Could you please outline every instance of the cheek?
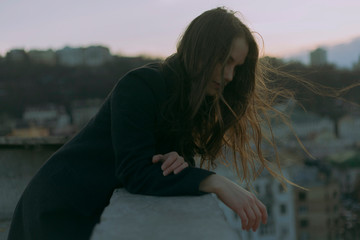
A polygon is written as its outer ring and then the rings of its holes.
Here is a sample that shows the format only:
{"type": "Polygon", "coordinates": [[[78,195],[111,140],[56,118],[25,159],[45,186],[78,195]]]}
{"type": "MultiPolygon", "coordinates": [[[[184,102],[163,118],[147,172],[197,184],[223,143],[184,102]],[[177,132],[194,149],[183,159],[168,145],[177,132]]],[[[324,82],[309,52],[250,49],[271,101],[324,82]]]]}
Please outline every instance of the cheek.
{"type": "Polygon", "coordinates": [[[213,75],[212,73],[212,78],[216,80],[220,80],[221,78],[221,66],[219,65],[218,64],[214,70],[213,75]]]}

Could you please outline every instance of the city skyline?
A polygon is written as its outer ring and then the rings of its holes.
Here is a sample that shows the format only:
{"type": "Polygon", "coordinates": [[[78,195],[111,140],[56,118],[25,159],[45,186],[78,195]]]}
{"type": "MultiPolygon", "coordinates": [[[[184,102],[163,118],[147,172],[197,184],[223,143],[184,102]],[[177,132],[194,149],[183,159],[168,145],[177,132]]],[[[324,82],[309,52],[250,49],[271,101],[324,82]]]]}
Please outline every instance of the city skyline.
{"type": "Polygon", "coordinates": [[[203,12],[214,7],[223,6],[240,12],[239,17],[254,31],[261,35],[255,34],[262,50],[262,54],[278,57],[286,57],[301,51],[314,49],[319,46],[332,45],[348,41],[360,35],[355,29],[360,29],[360,15],[356,14],[360,6],[360,2],[349,0],[342,1],[324,0],[307,1],[299,3],[293,1],[275,0],[270,3],[263,1],[241,1],[231,0],[225,1],[207,0],[200,0],[195,2],[174,0],[141,0],[122,2],[113,0],[88,2],[83,0],[72,2],[68,0],[57,2],[50,2],[42,0],[28,1],[0,2],[0,31],[2,36],[0,40],[0,55],[4,56],[10,49],[21,48],[26,50],[35,49],[60,49],[66,46],[76,47],[94,45],[102,45],[108,47],[112,53],[126,55],[147,55],[157,57],[166,57],[174,52],[178,38],[190,21],[203,12]]]}

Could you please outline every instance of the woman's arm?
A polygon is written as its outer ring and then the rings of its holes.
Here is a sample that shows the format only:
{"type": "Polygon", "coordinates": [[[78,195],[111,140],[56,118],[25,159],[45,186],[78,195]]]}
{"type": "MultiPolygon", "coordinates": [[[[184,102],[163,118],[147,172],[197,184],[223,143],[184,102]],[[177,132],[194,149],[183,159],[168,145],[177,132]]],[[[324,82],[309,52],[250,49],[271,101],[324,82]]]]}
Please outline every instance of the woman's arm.
{"type": "Polygon", "coordinates": [[[266,207],[256,197],[256,196],[228,179],[220,175],[211,175],[206,178],[200,183],[199,188],[200,191],[211,193],[215,193],[219,199],[236,213],[238,214],[241,219],[243,229],[248,230],[252,229],[254,232],[259,226],[261,220],[264,225],[266,223],[268,215],[267,214],[266,207]]]}
{"type": "Polygon", "coordinates": [[[145,68],[141,68],[126,75],[115,87],[110,97],[111,125],[111,132],[112,142],[115,158],[115,175],[119,182],[131,193],[161,196],[196,195],[206,194],[203,192],[199,191],[199,185],[202,180],[213,173],[204,169],[189,167],[184,168],[181,172],[164,176],[160,162],[153,164],[152,157],[160,153],[156,151],[157,140],[155,133],[159,123],[159,115],[160,106],[166,93],[165,85],[160,73],[153,69],[145,68]]]}

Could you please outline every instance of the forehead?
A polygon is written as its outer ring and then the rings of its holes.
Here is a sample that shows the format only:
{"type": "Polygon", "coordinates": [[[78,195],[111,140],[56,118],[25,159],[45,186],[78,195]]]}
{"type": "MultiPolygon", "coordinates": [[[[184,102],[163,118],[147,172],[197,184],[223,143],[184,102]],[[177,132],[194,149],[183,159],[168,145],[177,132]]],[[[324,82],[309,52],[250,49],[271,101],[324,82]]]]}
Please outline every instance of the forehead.
{"type": "Polygon", "coordinates": [[[248,53],[249,49],[247,41],[242,37],[238,37],[233,40],[232,45],[230,51],[230,56],[235,62],[235,63],[240,65],[244,63],[248,53]]]}

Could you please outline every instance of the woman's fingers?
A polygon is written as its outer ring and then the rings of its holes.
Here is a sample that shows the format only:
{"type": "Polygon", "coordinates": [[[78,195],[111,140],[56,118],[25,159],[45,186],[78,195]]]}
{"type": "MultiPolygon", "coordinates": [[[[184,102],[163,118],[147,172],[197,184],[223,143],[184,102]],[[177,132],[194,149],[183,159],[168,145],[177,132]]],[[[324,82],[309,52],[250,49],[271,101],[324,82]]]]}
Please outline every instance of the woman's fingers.
{"type": "MultiPolygon", "coordinates": [[[[168,165],[167,164],[164,168],[162,167],[164,175],[165,176],[169,174],[182,165],[184,163],[181,160],[175,159],[170,166],[168,165]]],[[[163,166],[165,163],[164,161],[164,163],[163,166]]]]}
{"type": "Polygon", "coordinates": [[[178,167],[175,169],[174,170],[174,174],[176,174],[180,172],[187,167],[188,167],[188,163],[186,162],[183,163],[178,167]]]}
{"type": "Polygon", "coordinates": [[[252,208],[251,207],[247,207],[245,208],[245,212],[246,214],[248,219],[248,223],[245,227],[246,230],[250,230],[253,226],[255,223],[257,218],[252,208]]]}
{"type": "Polygon", "coordinates": [[[266,207],[254,196],[250,201],[250,203],[244,210],[246,214],[248,219],[248,224],[244,225],[246,230],[250,230],[251,228],[254,232],[255,231],[259,228],[261,220],[264,224],[265,223],[267,219],[267,214],[266,207]]]}
{"type": "Polygon", "coordinates": [[[161,154],[157,154],[159,155],[154,155],[152,158],[152,163],[156,163],[164,159],[164,156],[161,154]]]}
{"type": "Polygon", "coordinates": [[[177,161],[177,156],[175,155],[167,155],[169,156],[165,156],[165,160],[162,165],[161,168],[164,172],[166,170],[171,166],[177,161]]]}
{"type": "Polygon", "coordinates": [[[267,212],[265,205],[261,202],[260,201],[256,201],[257,206],[258,206],[261,213],[262,219],[261,219],[263,224],[266,224],[267,222],[268,215],[267,212]]]}
{"type": "MultiPolygon", "coordinates": [[[[244,210],[246,214],[248,219],[248,223],[245,225],[245,229],[248,230],[253,229],[251,230],[256,231],[260,225],[260,223],[263,219],[264,221],[263,211],[261,210],[259,206],[263,205],[254,195],[249,201],[251,202],[246,206],[244,210]]],[[[265,211],[266,214],[266,209],[264,205],[265,211]]],[[[267,218],[268,217],[264,218],[267,219],[267,218]]]]}
{"type": "Polygon", "coordinates": [[[176,152],[172,152],[162,155],[163,154],[154,155],[151,162],[156,163],[162,160],[163,164],[161,165],[161,169],[163,170],[163,175],[165,176],[173,172],[176,174],[180,172],[185,168],[189,166],[188,165],[184,160],[183,157],[179,156],[176,152]]]}
{"type": "Polygon", "coordinates": [[[238,213],[239,216],[241,220],[242,228],[243,230],[247,229],[245,227],[247,226],[248,220],[247,216],[243,210],[240,210],[238,213]]]}
{"type": "Polygon", "coordinates": [[[261,220],[264,224],[267,220],[267,214],[266,207],[258,200],[256,196],[242,187],[238,185],[226,178],[221,176],[212,179],[216,179],[214,185],[217,184],[217,188],[213,191],[218,197],[221,201],[239,215],[241,219],[242,225],[243,230],[251,230],[255,231],[259,228],[261,220]]]}
{"type": "Polygon", "coordinates": [[[261,218],[262,220],[262,215],[257,205],[253,206],[253,209],[252,209],[255,214],[256,218],[255,222],[251,228],[254,232],[256,231],[260,224],[261,218]]]}

